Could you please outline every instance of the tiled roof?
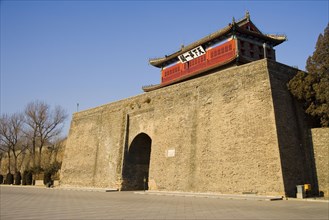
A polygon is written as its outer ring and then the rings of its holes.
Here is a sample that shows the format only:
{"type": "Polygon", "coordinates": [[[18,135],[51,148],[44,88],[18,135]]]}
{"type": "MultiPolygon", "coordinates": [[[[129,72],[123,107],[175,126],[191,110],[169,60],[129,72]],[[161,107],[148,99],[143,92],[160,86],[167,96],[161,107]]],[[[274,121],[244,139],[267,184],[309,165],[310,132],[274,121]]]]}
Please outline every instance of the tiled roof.
{"type": "Polygon", "coordinates": [[[270,42],[275,46],[285,41],[287,36],[282,35],[264,34],[258,30],[258,29],[250,20],[250,16],[248,12],[247,12],[244,18],[243,18],[236,22],[233,17],[233,22],[229,24],[225,27],[201,39],[194,42],[187,46],[183,47],[179,50],[171,54],[164,57],[151,59],[149,61],[150,64],[156,67],[160,67],[164,66],[172,61],[170,60],[176,59],[180,55],[191,50],[196,47],[207,43],[219,38],[231,35],[235,33],[239,33],[248,35],[256,37],[264,40],[265,41],[270,42]],[[254,26],[256,30],[251,31],[241,27],[247,23],[250,22],[254,26]]]}

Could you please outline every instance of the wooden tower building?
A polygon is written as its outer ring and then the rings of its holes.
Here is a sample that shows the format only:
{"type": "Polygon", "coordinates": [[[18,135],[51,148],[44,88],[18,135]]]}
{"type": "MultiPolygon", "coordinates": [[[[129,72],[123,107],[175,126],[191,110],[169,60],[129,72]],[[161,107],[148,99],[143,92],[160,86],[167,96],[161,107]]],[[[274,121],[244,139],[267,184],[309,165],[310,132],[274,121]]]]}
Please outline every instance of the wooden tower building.
{"type": "Polygon", "coordinates": [[[249,12],[247,12],[243,18],[238,21],[233,20],[229,25],[187,46],[181,48],[181,49],[174,53],[161,58],[151,59],[150,64],[161,69],[161,83],[157,85],[146,86],[142,88],[146,92],[150,91],[189,79],[195,77],[209,73],[212,69],[225,68],[235,65],[239,65],[266,58],[267,59],[276,60],[276,57],[274,47],[280,44],[286,40],[286,36],[282,35],[266,34],[262,33],[251,20],[249,12]]]}

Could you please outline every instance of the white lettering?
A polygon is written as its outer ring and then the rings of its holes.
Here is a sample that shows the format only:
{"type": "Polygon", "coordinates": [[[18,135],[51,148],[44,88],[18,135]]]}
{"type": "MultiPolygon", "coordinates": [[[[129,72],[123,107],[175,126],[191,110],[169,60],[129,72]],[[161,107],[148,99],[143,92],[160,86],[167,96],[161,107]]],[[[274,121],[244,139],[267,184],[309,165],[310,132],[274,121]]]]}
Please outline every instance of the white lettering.
{"type": "Polygon", "coordinates": [[[200,56],[205,54],[205,51],[202,46],[199,46],[195,48],[179,56],[178,55],[179,60],[183,63],[187,62],[200,56]]]}

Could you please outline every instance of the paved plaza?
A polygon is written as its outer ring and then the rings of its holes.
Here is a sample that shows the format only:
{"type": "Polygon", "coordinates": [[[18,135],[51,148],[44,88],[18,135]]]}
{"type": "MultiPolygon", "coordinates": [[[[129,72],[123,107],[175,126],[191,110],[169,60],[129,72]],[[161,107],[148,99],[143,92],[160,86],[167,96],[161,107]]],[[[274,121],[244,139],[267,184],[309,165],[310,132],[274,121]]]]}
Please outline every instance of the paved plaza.
{"type": "Polygon", "coordinates": [[[218,198],[203,198],[191,196],[177,196],[146,194],[140,194],[132,192],[99,192],[91,191],[71,190],[28,187],[0,186],[0,192],[1,198],[0,203],[0,220],[13,219],[329,219],[329,202],[295,201],[288,200],[266,201],[218,198]]]}

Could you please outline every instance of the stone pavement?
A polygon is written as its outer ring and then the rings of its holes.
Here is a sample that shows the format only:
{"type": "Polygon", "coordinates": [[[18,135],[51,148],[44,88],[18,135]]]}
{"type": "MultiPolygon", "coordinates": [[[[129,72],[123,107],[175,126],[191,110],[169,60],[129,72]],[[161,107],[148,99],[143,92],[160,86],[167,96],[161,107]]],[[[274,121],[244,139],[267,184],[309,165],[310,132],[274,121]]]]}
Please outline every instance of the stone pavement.
{"type": "Polygon", "coordinates": [[[207,198],[228,199],[253,200],[264,201],[268,201],[283,200],[283,196],[264,196],[253,194],[239,194],[241,195],[233,194],[227,194],[207,193],[200,193],[180,192],[160,191],[137,191],[136,194],[153,195],[158,195],[175,196],[194,197],[202,198],[207,198]]]}
{"type": "Polygon", "coordinates": [[[154,194],[141,192],[107,192],[95,191],[67,190],[56,188],[47,188],[4,186],[0,186],[0,220],[13,219],[329,219],[329,202],[307,202],[284,200],[277,201],[229,199],[223,199],[219,197],[201,197],[185,194],[185,196],[178,196],[167,194],[169,196],[162,196],[154,194]]]}

